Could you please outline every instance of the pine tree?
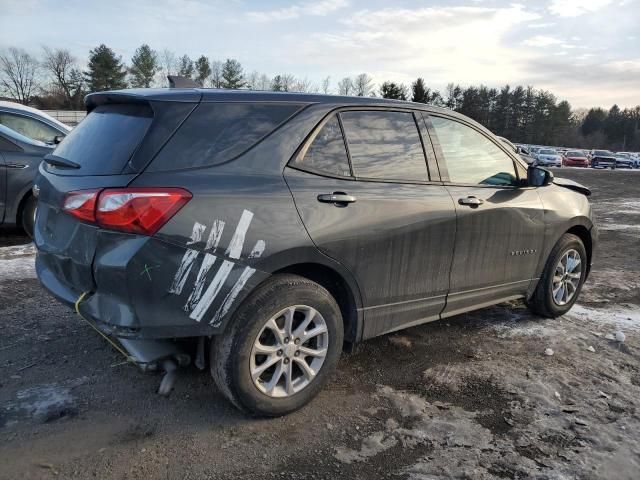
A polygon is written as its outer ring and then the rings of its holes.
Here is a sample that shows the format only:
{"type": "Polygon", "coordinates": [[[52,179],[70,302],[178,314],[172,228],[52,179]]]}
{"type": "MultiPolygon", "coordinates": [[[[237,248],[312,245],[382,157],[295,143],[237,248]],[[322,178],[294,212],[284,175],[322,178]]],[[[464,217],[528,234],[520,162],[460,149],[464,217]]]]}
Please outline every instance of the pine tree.
{"type": "Polygon", "coordinates": [[[135,52],[132,58],[132,64],[129,70],[129,72],[132,78],[130,82],[132,87],[137,87],[150,88],[156,74],[159,70],[159,65],[157,53],[146,44],[142,44],[135,52]]]}
{"type": "Polygon", "coordinates": [[[281,75],[276,75],[273,79],[271,85],[271,90],[276,92],[280,92],[283,91],[283,86],[282,79],[281,75]]]}
{"type": "Polygon", "coordinates": [[[380,92],[383,98],[395,99],[402,100],[406,100],[406,90],[405,86],[401,84],[397,84],[393,82],[386,81],[382,84],[380,92]]]}
{"type": "Polygon", "coordinates": [[[237,89],[242,88],[245,84],[243,70],[240,62],[234,59],[227,59],[223,65],[222,70],[222,88],[237,89]]]}
{"type": "Polygon", "coordinates": [[[212,74],[212,69],[209,61],[206,56],[202,55],[196,60],[195,65],[195,71],[196,75],[195,80],[199,85],[204,86],[206,81],[212,74]]]}
{"type": "Polygon", "coordinates": [[[89,56],[88,69],[84,73],[89,92],[91,92],[126,88],[126,71],[121,61],[121,57],[117,57],[113,51],[105,45],[103,44],[90,51],[89,56]]]}
{"type": "Polygon", "coordinates": [[[179,70],[178,75],[188,78],[192,78],[194,73],[194,66],[193,62],[189,57],[189,56],[185,54],[179,60],[179,70]]]}
{"type": "Polygon", "coordinates": [[[418,103],[427,103],[427,93],[425,87],[424,81],[422,78],[418,78],[412,85],[412,101],[418,103]]]}

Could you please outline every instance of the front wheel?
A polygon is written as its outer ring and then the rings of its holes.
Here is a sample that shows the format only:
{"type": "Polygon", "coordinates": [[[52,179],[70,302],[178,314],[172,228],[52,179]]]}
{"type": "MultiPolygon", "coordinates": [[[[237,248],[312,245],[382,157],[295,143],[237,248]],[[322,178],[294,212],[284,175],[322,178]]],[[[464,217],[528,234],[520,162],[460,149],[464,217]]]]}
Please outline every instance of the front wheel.
{"type": "Polygon", "coordinates": [[[528,302],[529,308],[538,315],[549,318],[554,318],[562,315],[569,311],[576,301],[586,277],[588,259],[584,245],[580,238],[569,233],[563,235],[553,248],[547,261],[545,268],[532,297],[528,302]]]}
{"type": "Polygon", "coordinates": [[[218,387],[230,401],[240,409],[257,415],[274,417],[290,413],[302,407],[312,400],[323,387],[336,367],[342,349],[343,337],[343,326],[341,312],[335,300],[328,291],[318,284],[300,276],[284,274],[273,276],[265,282],[238,308],[227,331],[213,338],[211,352],[211,373],[218,387]]]}

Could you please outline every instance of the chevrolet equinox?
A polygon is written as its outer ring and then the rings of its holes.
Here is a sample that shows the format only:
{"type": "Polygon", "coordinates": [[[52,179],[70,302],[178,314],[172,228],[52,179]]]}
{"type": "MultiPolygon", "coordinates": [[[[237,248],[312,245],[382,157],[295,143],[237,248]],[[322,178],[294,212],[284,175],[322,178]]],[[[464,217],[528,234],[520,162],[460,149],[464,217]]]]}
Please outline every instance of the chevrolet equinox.
{"type": "Polygon", "coordinates": [[[223,394],[240,409],[257,415],[280,416],[300,408],[318,394],[334,370],[342,350],[375,336],[514,299],[524,299],[534,313],[544,317],[559,317],[573,306],[588,275],[597,234],[585,187],[526,163],[488,130],[458,113],[426,105],[392,100],[300,94],[177,88],[114,91],[91,94],[86,98],[88,117],[42,162],[35,190],[39,195],[35,234],[38,278],[51,293],[74,309],[140,367],[165,370],[161,391],[169,390],[177,367],[192,362],[204,369],[206,351],[212,376],[223,394]]]}

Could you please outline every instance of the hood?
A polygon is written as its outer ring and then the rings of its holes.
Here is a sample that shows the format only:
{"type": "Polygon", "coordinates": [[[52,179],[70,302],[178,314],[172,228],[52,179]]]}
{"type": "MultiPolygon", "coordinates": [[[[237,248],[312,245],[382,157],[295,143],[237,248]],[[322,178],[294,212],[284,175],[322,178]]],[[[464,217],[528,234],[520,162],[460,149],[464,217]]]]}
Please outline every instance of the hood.
{"type": "Polygon", "coordinates": [[[591,190],[583,185],[569,179],[555,177],[552,182],[556,185],[570,189],[585,195],[586,196],[591,196],[591,190]]]}

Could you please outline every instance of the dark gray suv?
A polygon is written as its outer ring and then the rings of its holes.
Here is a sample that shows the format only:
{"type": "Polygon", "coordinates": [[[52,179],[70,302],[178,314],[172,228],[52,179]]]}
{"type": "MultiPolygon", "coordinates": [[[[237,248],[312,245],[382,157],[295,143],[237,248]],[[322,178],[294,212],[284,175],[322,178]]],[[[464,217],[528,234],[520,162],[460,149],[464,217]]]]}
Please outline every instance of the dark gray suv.
{"type": "Polygon", "coordinates": [[[42,164],[37,184],[40,194],[35,233],[38,277],[47,289],[124,348],[128,356],[143,367],[158,366],[168,371],[160,390],[167,392],[175,367],[193,361],[202,368],[208,350],[211,373],[223,393],[240,409],[268,416],[284,415],[306,404],[318,393],[336,366],[341,351],[368,338],[521,297],[541,316],[556,317],[571,309],[589,272],[596,235],[586,188],[525,163],[487,130],[462,115],[421,104],[367,98],[199,89],[108,91],[87,96],[88,116],[42,164]]]}

